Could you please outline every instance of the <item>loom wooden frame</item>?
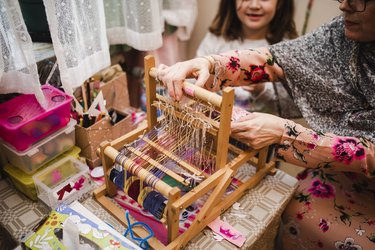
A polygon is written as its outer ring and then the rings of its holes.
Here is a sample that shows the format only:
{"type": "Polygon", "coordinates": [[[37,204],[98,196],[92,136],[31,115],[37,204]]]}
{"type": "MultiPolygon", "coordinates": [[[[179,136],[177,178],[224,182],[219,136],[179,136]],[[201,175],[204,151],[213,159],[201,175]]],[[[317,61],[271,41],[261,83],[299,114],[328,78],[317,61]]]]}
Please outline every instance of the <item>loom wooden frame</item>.
{"type": "MultiPolygon", "coordinates": [[[[195,96],[211,103],[220,108],[221,112],[221,119],[217,135],[217,144],[216,155],[217,169],[215,173],[210,176],[188,193],[181,197],[179,188],[171,187],[162,181],[157,182],[155,189],[167,197],[168,199],[164,223],[167,227],[169,244],[166,246],[154,237],[148,241],[152,249],[181,249],[194,237],[212,221],[219,216],[235,202],[242,197],[245,192],[255,186],[269,173],[274,173],[275,169],[274,161],[266,162],[268,152],[268,148],[264,148],[260,150],[244,151],[236,147],[229,144],[231,114],[234,100],[234,90],[230,88],[223,89],[223,97],[217,95],[211,96],[209,91],[198,88],[186,82],[184,84],[185,91],[193,91],[195,96]],[[210,191],[212,191],[206,202],[188,230],[179,236],[179,217],[181,210],[187,207],[195,201],[210,191]],[[246,162],[250,162],[258,167],[256,173],[229,195],[224,197],[224,192],[230,184],[238,168],[246,162]],[[227,163],[227,155],[229,149],[237,154],[237,157],[227,163]],[[259,153],[258,157],[254,156],[259,153]]],[[[122,146],[133,141],[146,132],[152,129],[157,122],[156,107],[152,104],[157,100],[156,87],[156,76],[155,61],[153,56],[146,56],[144,61],[145,65],[145,76],[147,103],[147,124],[141,126],[135,130],[121,137],[110,142],[103,142],[98,150],[98,155],[101,157],[105,174],[105,184],[94,191],[94,196],[98,202],[126,227],[127,224],[124,211],[109,198],[116,194],[117,188],[109,179],[108,174],[122,146]]],[[[135,234],[141,237],[146,237],[148,232],[138,227],[133,230],[135,234]]],[[[138,172],[138,177],[144,181],[147,170],[138,172]]]]}

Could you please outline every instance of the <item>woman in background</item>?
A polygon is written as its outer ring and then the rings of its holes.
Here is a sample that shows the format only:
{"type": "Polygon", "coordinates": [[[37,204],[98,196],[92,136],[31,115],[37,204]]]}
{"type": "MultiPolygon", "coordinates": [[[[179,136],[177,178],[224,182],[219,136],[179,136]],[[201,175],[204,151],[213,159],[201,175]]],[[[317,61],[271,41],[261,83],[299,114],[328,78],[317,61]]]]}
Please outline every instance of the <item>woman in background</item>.
{"type": "Polygon", "coordinates": [[[284,249],[349,249],[358,250],[375,248],[375,90],[375,0],[339,0],[342,14],[309,34],[290,41],[286,41],[263,48],[231,51],[220,54],[197,58],[170,66],[160,65],[157,77],[168,87],[169,95],[178,100],[182,94],[182,82],[186,77],[193,76],[197,78],[196,85],[202,86],[206,83],[206,88],[214,90],[227,86],[234,86],[256,84],[266,81],[285,81],[304,117],[312,129],[306,128],[289,120],[272,115],[255,112],[231,124],[232,135],[246,141],[252,148],[260,148],[274,143],[278,144],[277,156],[281,159],[307,169],[298,176],[300,185],[293,200],[289,204],[282,217],[284,222],[283,245],[284,249]],[[215,75],[213,82],[207,82],[210,73],[215,75]]]}
{"type": "MultiPolygon", "coordinates": [[[[293,17],[294,15],[294,0],[221,0],[219,6],[217,13],[197,51],[197,57],[213,54],[217,54],[231,50],[236,50],[262,47],[277,43],[283,40],[293,39],[297,37],[297,33],[293,17]]],[[[274,86],[272,82],[268,82],[261,84],[235,88],[235,104],[249,111],[258,111],[270,113],[290,118],[300,117],[299,111],[280,82],[276,82],[274,86]],[[282,109],[283,106],[289,109],[282,109]]]]}

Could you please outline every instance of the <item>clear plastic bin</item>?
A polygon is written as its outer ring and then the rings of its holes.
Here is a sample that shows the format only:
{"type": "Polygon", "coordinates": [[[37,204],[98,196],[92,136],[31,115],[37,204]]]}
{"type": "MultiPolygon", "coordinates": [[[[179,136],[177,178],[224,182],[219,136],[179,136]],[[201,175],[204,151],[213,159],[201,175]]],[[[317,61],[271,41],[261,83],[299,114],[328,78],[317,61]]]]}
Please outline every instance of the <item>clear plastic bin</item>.
{"type": "Polygon", "coordinates": [[[37,142],[63,127],[66,126],[70,119],[70,105],[73,98],[51,85],[46,84],[42,86],[42,91],[46,99],[46,103],[44,107],[40,105],[33,94],[22,94],[10,100],[0,104],[0,137],[19,151],[24,151],[31,147],[31,145],[37,142]]]}
{"type": "Polygon", "coordinates": [[[72,148],[75,144],[75,129],[76,121],[72,118],[66,127],[58,131],[46,138],[37,143],[31,148],[25,151],[20,152],[12,148],[11,146],[4,142],[2,143],[3,152],[10,164],[21,169],[23,171],[28,174],[32,174],[45,164],[52,160],[61,154],[72,148]]]}
{"type": "MultiPolygon", "coordinates": [[[[36,201],[37,199],[37,192],[35,186],[32,173],[31,175],[27,174],[18,168],[13,166],[9,164],[5,164],[4,170],[8,175],[12,182],[15,187],[24,194],[31,199],[36,201]]],[[[49,166],[55,162],[70,156],[78,159],[80,151],[81,151],[79,147],[74,146],[72,149],[59,156],[50,162],[45,165],[44,165],[37,171],[41,171],[49,166]]]]}
{"type": "Polygon", "coordinates": [[[68,204],[80,198],[84,194],[91,190],[91,182],[88,175],[89,169],[87,165],[72,157],[68,157],[56,162],[33,176],[37,192],[38,199],[40,200],[53,209],[62,203],[68,204]]]}

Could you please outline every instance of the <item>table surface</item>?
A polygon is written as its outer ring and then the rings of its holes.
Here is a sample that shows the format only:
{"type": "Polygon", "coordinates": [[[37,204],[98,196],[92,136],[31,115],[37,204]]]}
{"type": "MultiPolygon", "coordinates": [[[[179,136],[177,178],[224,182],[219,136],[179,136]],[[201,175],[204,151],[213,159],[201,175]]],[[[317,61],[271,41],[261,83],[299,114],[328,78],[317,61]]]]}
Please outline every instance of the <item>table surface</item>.
{"type": "MultiPolygon", "coordinates": [[[[282,171],[278,170],[274,176],[267,176],[262,180],[260,184],[246,192],[244,196],[236,202],[238,206],[233,206],[220,216],[221,220],[228,222],[233,227],[246,236],[246,241],[240,249],[275,249],[272,247],[266,247],[266,245],[273,245],[279,224],[281,215],[292,196],[297,186],[297,179],[289,175],[282,171]]],[[[234,245],[225,240],[219,241],[215,240],[213,231],[206,227],[200,234],[190,241],[186,249],[202,250],[211,249],[226,249],[231,250],[235,248],[234,245]]],[[[255,174],[255,168],[249,165],[240,168],[237,173],[236,177],[242,180],[249,178],[247,176],[255,174]]]]}
{"type": "MultiPolygon", "coordinates": [[[[265,233],[270,226],[274,227],[278,225],[275,219],[279,219],[281,214],[295,191],[297,184],[297,180],[289,175],[282,171],[278,170],[274,176],[266,176],[259,185],[249,191],[238,201],[239,209],[232,207],[225,212],[221,217],[222,220],[229,222],[229,224],[246,235],[247,240],[242,248],[247,248],[254,245],[256,241],[260,238],[266,239],[265,233]]],[[[8,181],[3,179],[0,183],[0,223],[12,236],[16,241],[20,242],[21,238],[35,226],[49,211],[48,207],[40,202],[34,202],[25,197],[23,194],[14,189],[8,181]]],[[[187,249],[233,249],[234,245],[224,240],[220,241],[215,240],[213,232],[206,228],[188,244],[187,249]]],[[[114,227],[120,233],[124,233],[124,227],[93,199],[89,193],[81,203],[101,219],[114,227]]],[[[242,177],[255,173],[255,169],[249,166],[240,168],[236,176],[242,177]]]]}

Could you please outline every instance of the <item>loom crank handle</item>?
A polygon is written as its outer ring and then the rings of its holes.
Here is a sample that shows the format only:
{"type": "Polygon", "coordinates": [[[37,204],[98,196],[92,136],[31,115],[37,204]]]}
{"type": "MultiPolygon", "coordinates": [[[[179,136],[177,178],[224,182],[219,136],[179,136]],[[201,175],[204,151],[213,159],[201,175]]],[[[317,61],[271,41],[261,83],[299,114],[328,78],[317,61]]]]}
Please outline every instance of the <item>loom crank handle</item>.
{"type": "MultiPolygon", "coordinates": [[[[184,93],[190,96],[195,97],[206,102],[211,104],[219,108],[221,107],[222,102],[222,98],[221,96],[217,94],[200,87],[186,81],[183,82],[183,87],[184,93]]],[[[149,74],[153,78],[157,79],[157,69],[154,67],[150,69],[149,74]]]]}

